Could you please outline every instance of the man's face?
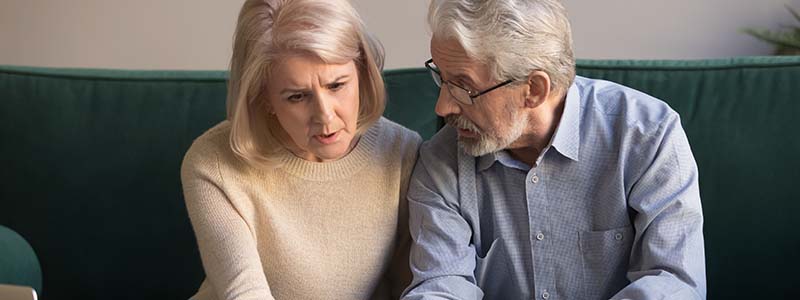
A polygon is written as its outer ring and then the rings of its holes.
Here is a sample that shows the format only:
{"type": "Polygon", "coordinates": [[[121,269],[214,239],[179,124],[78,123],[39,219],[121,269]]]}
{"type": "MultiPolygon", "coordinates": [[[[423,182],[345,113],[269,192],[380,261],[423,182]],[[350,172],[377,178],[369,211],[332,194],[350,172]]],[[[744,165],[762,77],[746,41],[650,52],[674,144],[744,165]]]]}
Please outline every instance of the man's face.
{"type": "Polygon", "coordinates": [[[435,108],[437,115],[445,118],[448,124],[457,129],[459,143],[468,155],[479,156],[504,149],[521,137],[529,122],[528,115],[523,113],[524,101],[524,84],[508,85],[482,95],[474,100],[472,105],[464,104],[453,98],[448,89],[449,84],[454,84],[475,92],[483,91],[505,80],[491,77],[488,66],[469,57],[457,41],[450,39],[441,40],[434,37],[431,41],[431,52],[434,64],[439,68],[443,82],[435,108]]]}

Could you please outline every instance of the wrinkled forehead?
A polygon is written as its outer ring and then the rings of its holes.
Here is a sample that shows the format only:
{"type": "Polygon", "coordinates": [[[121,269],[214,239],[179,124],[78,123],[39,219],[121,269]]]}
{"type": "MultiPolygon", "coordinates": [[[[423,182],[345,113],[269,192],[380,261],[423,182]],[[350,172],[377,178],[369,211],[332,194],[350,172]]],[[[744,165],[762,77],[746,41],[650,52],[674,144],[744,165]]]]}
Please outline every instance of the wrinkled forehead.
{"type": "Polygon", "coordinates": [[[352,60],[341,63],[333,63],[327,62],[313,55],[294,55],[284,57],[273,66],[273,75],[269,82],[284,85],[300,87],[308,86],[317,83],[323,85],[335,81],[344,77],[356,77],[357,72],[355,64],[352,60]]]}
{"type": "Polygon", "coordinates": [[[442,38],[435,36],[431,39],[430,46],[430,50],[433,62],[439,69],[444,80],[454,80],[456,78],[465,76],[476,82],[487,81],[491,79],[489,65],[466,52],[459,42],[453,38],[442,38]]]}

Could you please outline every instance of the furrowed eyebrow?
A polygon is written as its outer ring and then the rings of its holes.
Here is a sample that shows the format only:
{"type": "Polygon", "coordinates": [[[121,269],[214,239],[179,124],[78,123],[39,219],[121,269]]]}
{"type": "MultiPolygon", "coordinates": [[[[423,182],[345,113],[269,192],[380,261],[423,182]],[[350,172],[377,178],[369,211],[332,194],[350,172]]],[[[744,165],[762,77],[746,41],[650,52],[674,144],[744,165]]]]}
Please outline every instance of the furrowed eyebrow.
{"type": "Polygon", "coordinates": [[[471,87],[475,87],[475,82],[468,76],[464,73],[461,72],[454,74],[448,72],[446,73],[441,70],[434,62],[434,65],[436,68],[440,73],[440,75],[444,81],[458,82],[462,82],[467,84],[471,86],[471,87]]]}
{"type": "MultiPolygon", "coordinates": [[[[309,91],[311,89],[303,88],[287,88],[282,90],[281,89],[280,95],[294,94],[297,93],[305,93],[309,91]]],[[[342,75],[337,77],[333,80],[325,84],[326,86],[332,84],[337,83],[350,78],[350,75],[342,75]]]]}
{"type": "Polygon", "coordinates": [[[308,91],[308,89],[300,88],[299,89],[287,88],[288,89],[283,89],[280,93],[280,95],[292,94],[299,93],[304,93],[308,91]]]}
{"type": "Polygon", "coordinates": [[[460,83],[459,82],[467,85],[471,88],[475,88],[475,86],[476,86],[474,82],[471,78],[464,74],[459,74],[455,76],[453,82],[458,83],[460,83]]]}
{"type": "Polygon", "coordinates": [[[336,83],[341,81],[350,77],[350,75],[341,75],[328,83],[326,84],[336,83]]]}

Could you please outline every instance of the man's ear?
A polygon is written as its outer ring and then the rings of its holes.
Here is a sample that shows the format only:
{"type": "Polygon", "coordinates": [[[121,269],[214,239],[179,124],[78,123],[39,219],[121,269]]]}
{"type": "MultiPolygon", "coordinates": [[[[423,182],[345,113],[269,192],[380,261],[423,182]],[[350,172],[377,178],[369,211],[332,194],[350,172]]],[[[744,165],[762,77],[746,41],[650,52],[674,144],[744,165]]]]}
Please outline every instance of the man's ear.
{"type": "Polygon", "coordinates": [[[526,82],[525,107],[532,108],[537,107],[543,103],[549,98],[551,82],[549,75],[546,72],[538,70],[533,70],[529,75],[526,82]]]}

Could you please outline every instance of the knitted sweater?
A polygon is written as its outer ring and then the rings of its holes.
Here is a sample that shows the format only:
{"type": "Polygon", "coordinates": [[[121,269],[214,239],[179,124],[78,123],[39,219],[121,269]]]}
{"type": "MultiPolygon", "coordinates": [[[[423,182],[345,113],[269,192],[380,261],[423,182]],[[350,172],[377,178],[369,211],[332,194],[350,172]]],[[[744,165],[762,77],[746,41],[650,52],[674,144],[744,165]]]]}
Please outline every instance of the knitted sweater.
{"type": "Polygon", "coordinates": [[[408,266],[409,235],[407,221],[408,215],[405,195],[421,139],[418,134],[386,119],[382,118],[363,134],[354,149],[344,157],[336,161],[321,163],[303,160],[286,151],[281,156],[282,166],[275,169],[256,169],[245,163],[234,154],[229,146],[230,124],[224,121],[197,138],[185,156],[181,174],[186,204],[197,239],[206,277],[194,299],[376,299],[397,298],[410,281],[408,266]]]}

